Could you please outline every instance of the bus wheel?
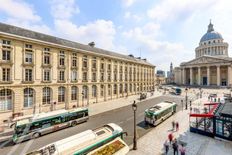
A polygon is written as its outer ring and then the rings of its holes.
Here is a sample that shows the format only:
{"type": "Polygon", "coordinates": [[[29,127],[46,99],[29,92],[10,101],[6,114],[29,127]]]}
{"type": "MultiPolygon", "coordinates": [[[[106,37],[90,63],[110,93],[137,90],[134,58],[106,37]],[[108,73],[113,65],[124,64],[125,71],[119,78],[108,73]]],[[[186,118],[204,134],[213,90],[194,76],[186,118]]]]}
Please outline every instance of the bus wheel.
{"type": "Polygon", "coordinates": [[[34,139],[40,137],[41,134],[37,132],[38,133],[34,133],[32,136],[34,139]]]}
{"type": "Polygon", "coordinates": [[[72,127],[77,125],[77,122],[75,121],[74,120],[71,124],[72,127]]]}

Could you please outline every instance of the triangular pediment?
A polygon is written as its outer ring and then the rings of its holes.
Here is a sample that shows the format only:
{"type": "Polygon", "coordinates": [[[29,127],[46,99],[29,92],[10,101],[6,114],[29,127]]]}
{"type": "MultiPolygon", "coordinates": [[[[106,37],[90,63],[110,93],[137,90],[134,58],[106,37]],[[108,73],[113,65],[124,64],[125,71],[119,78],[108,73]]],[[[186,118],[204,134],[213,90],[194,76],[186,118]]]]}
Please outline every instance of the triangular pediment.
{"type": "Polygon", "coordinates": [[[209,56],[203,56],[198,58],[197,58],[190,61],[182,64],[182,65],[186,66],[187,65],[191,65],[204,64],[219,63],[225,63],[232,62],[231,60],[228,60],[228,58],[221,58],[209,56]]]}

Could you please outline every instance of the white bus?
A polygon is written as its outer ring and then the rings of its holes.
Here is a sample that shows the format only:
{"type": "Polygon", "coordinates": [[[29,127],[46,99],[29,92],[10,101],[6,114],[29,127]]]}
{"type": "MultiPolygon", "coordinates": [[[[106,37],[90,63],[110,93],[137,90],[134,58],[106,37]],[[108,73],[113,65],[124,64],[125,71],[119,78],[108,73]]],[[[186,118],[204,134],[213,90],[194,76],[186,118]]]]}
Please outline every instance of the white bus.
{"type": "Polygon", "coordinates": [[[97,155],[101,154],[101,150],[103,152],[107,152],[107,155],[112,155],[115,153],[122,155],[123,155],[129,152],[129,148],[127,144],[122,140],[124,134],[123,129],[119,126],[113,123],[110,123],[94,130],[87,130],[78,134],[72,136],[55,142],[47,145],[39,149],[26,154],[27,155],[97,155]],[[109,149],[110,147],[110,150],[106,150],[109,149]]]}
{"type": "Polygon", "coordinates": [[[148,123],[153,125],[155,126],[162,122],[167,118],[172,115],[176,112],[176,108],[177,104],[174,102],[165,101],[163,102],[162,102],[151,107],[145,110],[145,116],[144,120],[146,124],[148,123]]]}
{"type": "Polygon", "coordinates": [[[75,108],[77,109],[65,110],[59,110],[46,113],[44,113],[38,114],[30,118],[20,120],[16,122],[14,131],[13,140],[14,143],[18,143],[32,138],[36,138],[42,135],[62,129],[70,126],[74,126],[78,124],[79,123],[87,121],[89,117],[88,112],[88,108],[75,108]]]}

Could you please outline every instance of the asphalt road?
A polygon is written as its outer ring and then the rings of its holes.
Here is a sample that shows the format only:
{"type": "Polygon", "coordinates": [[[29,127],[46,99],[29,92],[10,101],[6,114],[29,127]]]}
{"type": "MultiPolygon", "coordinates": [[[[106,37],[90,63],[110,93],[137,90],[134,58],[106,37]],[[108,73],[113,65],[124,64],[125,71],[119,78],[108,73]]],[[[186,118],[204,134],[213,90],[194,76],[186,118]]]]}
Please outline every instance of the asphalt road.
{"type": "MultiPolygon", "coordinates": [[[[0,154],[5,155],[21,155],[44,146],[48,144],[65,138],[89,129],[94,129],[108,123],[115,123],[121,126],[129,135],[124,139],[128,145],[132,144],[133,138],[133,113],[131,105],[103,113],[93,116],[91,116],[88,122],[80,124],[74,127],[67,128],[56,132],[45,135],[39,138],[28,141],[26,141],[16,145],[14,145],[10,142],[2,144],[0,144],[0,154]]],[[[165,100],[169,101],[173,101],[178,104],[177,109],[178,111],[182,109],[182,105],[180,104],[180,100],[184,98],[180,97],[172,96],[163,96],[144,101],[138,103],[137,113],[136,117],[137,121],[137,132],[138,138],[141,137],[152,129],[153,127],[145,125],[143,121],[144,119],[144,110],[148,108],[153,105],[165,100]]]]}

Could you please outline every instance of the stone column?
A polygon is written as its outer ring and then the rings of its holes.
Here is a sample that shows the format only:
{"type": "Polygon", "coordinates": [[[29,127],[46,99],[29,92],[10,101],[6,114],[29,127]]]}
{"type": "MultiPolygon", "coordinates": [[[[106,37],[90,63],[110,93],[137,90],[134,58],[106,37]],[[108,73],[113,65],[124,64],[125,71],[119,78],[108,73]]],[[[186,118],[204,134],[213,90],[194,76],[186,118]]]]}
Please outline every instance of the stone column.
{"type": "Polygon", "coordinates": [[[201,85],[201,67],[198,67],[198,85],[201,85]]]}
{"type": "Polygon", "coordinates": [[[183,70],[183,76],[182,74],[183,79],[183,83],[185,86],[186,82],[186,72],[184,67],[183,70]]]}
{"type": "Polygon", "coordinates": [[[228,68],[227,77],[228,75],[227,86],[231,86],[231,66],[229,64],[228,68]]]}
{"type": "Polygon", "coordinates": [[[221,82],[220,77],[220,66],[217,66],[217,86],[220,86],[221,85],[220,80],[221,82]]]}
{"type": "Polygon", "coordinates": [[[190,67],[190,85],[193,85],[193,69],[194,68],[190,67]]]}
{"type": "Polygon", "coordinates": [[[207,84],[209,87],[210,83],[210,66],[207,66],[207,84]]]}

